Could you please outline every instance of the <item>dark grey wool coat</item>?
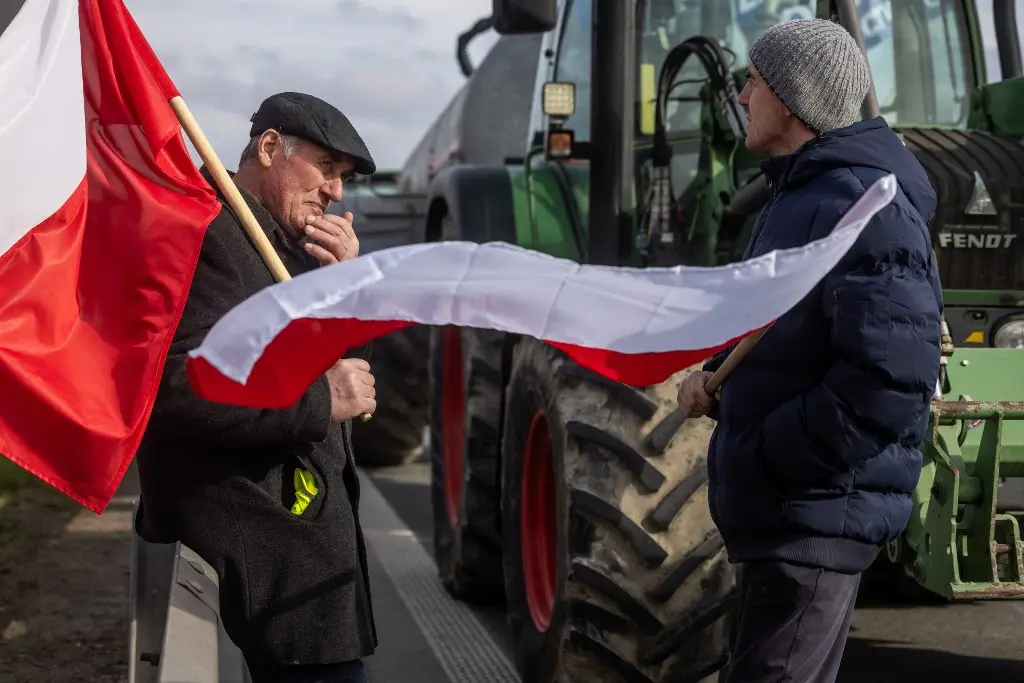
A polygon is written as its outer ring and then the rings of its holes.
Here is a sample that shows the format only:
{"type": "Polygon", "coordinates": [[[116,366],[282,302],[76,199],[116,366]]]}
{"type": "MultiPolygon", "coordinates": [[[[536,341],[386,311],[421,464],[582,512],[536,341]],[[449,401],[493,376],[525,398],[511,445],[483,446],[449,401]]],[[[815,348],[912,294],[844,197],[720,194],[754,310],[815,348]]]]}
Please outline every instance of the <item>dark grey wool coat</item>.
{"type": "MultiPolygon", "coordinates": [[[[256,410],[207,402],[196,397],[187,381],[184,366],[187,352],[198,345],[218,318],[248,297],[275,281],[222,196],[222,209],[208,228],[184,312],[172,343],[152,416],[137,456],[142,492],[137,527],[144,540],[160,543],[182,542],[196,551],[215,568],[220,578],[221,612],[226,631],[252,665],[323,664],[359,659],[372,654],[378,641],[372,614],[364,541],[358,519],[359,490],[350,439],[350,424],[332,425],[330,391],[325,376],[318,379],[295,406],[287,410],[256,410]],[[301,517],[290,512],[294,497],[293,474],[297,467],[313,472],[319,492],[301,517]]],[[[317,262],[298,247],[254,198],[241,192],[291,274],[296,275],[317,266],[317,262]]]]}

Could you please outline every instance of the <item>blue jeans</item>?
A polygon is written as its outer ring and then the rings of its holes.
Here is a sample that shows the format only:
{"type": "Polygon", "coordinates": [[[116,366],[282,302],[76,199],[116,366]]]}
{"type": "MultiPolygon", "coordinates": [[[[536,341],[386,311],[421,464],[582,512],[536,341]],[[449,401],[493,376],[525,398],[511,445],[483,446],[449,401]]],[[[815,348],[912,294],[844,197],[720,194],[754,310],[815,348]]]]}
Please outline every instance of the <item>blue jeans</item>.
{"type": "Polygon", "coordinates": [[[355,661],[324,665],[298,665],[263,668],[254,666],[250,666],[250,677],[253,683],[370,683],[362,660],[355,661]]]}

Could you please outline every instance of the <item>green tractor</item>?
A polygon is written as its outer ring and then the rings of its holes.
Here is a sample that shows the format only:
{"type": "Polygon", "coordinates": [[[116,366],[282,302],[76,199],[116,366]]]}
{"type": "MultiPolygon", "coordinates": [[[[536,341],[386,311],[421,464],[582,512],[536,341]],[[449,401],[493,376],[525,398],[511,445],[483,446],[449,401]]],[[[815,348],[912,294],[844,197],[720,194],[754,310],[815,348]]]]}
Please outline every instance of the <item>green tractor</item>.
{"type": "MultiPolygon", "coordinates": [[[[745,77],[747,48],[768,25],[803,16],[829,17],[847,27],[866,52],[875,78],[863,115],[884,115],[928,170],[941,202],[931,229],[947,296],[944,366],[911,527],[880,558],[878,571],[949,600],[1024,597],[1024,552],[1019,529],[1024,503],[1000,494],[1024,473],[1024,353],[1024,228],[1024,128],[1017,114],[1024,88],[1013,1],[994,1],[1003,80],[987,86],[978,10],[970,0],[819,1],[726,0],[494,0],[492,23],[501,38],[410,158],[397,181],[402,191],[426,194],[426,217],[419,240],[506,241],[578,262],[635,266],[718,265],[739,259],[766,193],[757,158],[744,147],[745,116],[735,101],[745,77]]],[[[428,449],[432,463],[435,550],[440,580],[457,599],[505,604],[518,668],[525,683],[564,681],[715,681],[726,664],[736,579],[708,510],[705,455],[713,424],[707,419],[683,421],[674,404],[676,387],[687,370],[657,386],[633,388],[595,376],[539,340],[480,329],[430,329],[428,449]]]]}

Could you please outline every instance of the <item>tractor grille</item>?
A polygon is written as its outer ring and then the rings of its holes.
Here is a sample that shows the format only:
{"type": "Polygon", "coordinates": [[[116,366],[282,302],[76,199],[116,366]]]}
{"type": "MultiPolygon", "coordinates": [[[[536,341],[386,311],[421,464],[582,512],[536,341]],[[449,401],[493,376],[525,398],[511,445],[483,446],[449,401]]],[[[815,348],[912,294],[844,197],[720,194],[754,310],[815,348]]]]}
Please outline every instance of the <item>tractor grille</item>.
{"type": "Polygon", "coordinates": [[[1024,144],[987,133],[928,129],[897,129],[925,169],[938,196],[938,206],[930,227],[944,289],[987,289],[991,290],[1024,289],[1024,144]],[[968,208],[972,205],[977,186],[976,173],[980,176],[982,183],[997,211],[997,215],[969,215],[968,208]]]}

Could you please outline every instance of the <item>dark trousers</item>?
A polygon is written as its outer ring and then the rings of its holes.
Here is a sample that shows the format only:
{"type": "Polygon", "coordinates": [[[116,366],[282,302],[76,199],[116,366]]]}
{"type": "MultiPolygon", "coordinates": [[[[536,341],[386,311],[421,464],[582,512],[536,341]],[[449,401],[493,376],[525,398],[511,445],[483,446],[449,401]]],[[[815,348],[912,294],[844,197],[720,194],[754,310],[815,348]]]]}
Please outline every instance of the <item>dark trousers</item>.
{"type": "Polygon", "coordinates": [[[369,682],[363,662],[359,659],[354,661],[325,665],[302,665],[282,666],[270,668],[249,664],[250,677],[253,683],[365,683],[369,682]]]}
{"type": "Polygon", "coordinates": [[[739,604],[736,619],[731,665],[724,683],[834,683],[838,673],[852,618],[861,576],[803,567],[783,562],[752,562],[741,567],[739,604]]]}

